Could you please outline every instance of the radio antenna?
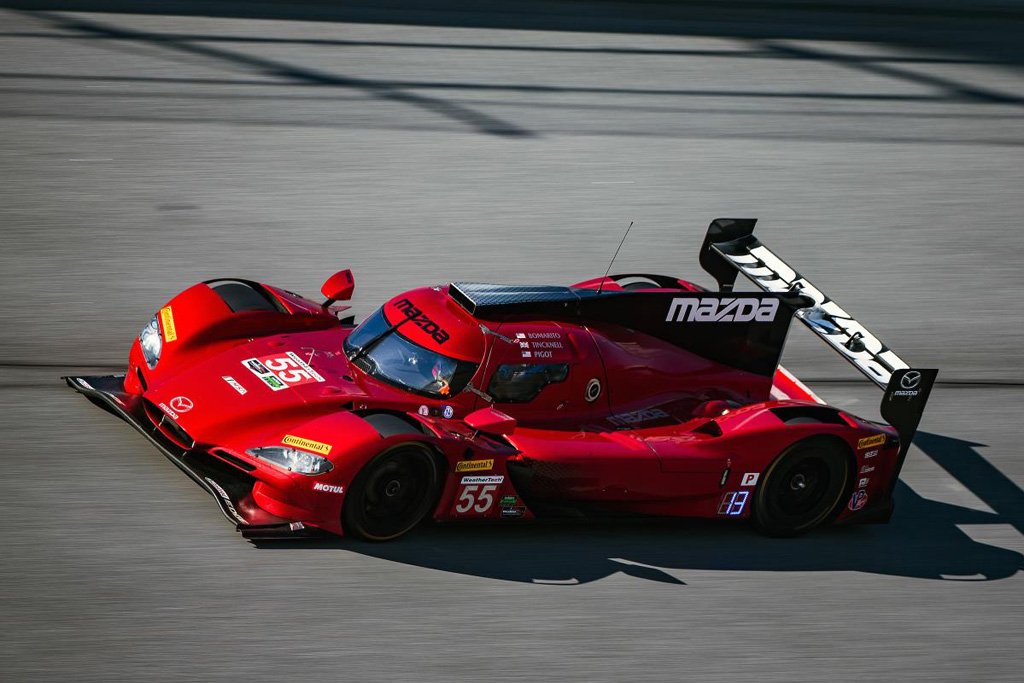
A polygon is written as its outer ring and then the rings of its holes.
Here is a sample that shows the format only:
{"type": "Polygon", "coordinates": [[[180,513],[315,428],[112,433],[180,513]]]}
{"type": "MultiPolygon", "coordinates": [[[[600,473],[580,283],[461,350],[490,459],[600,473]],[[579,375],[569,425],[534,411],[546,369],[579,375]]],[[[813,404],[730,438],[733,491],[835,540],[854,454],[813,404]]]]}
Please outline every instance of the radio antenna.
{"type": "Polygon", "coordinates": [[[621,241],[612,258],[599,286],[597,294],[600,294],[603,288],[603,285],[609,274],[615,259],[624,243],[632,227],[634,222],[631,221],[625,232],[621,241]]]}

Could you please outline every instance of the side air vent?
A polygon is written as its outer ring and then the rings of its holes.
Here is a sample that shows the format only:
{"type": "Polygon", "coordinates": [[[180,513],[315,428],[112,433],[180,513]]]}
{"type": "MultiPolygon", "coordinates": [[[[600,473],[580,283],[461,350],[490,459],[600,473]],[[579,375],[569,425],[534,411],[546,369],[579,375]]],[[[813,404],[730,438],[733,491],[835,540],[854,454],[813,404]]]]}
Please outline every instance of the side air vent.
{"type": "Polygon", "coordinates": [[[771,410],[781,421],[787,424],[831,424],[846,425],[845,421],[841,418],[836,410],[827,407],[807,406],[776,407],[771,410]]]}
{"type": "Polygon", "coordinates": [[[206,281],[206,283],[228,306],[232,311],[237,313],[241,312],[260,311],[287,313],[283,306],[258,283],[245,280],[227,279],[206,281]]]}
{"type": "Polygon", "coordinates": [[[149,400],[144,400],[143,406],[147,417],[153,425],[158,434],[166,441],[186,451],[194,448],[195,442],[188,433],[149,400]]]}
{"type": "Polygon", "coordinates": [[[255,465],[243,460],[226,450],[218,447],[214,447],[209,450],[210,454],[246,472],[251,472],[257,469],[255,465]]]}
{"type": "Polygon", "coordinates": [[[695,432],[710,435],[708,436],[718,437],[724,433],[721,428],[715,420],[710,420],[693,430],[695,432]]]}

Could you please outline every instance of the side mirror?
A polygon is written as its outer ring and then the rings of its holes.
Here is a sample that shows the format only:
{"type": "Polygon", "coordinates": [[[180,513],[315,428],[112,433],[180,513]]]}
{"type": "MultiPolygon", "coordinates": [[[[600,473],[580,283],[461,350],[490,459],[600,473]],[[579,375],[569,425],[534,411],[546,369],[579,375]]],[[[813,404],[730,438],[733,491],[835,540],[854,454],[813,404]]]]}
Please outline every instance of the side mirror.
{"type": "Polygon", "coordinates": [[[354,278],[350,269],[345,269],[334,274],[325,281],[321,288],[321,292],[327,299],[322,305],[325,309],[336,301],[346,301],[350,299],[354,291],[354,278]]]}
{"type": "Polygon", "coordinates": [[[487,407],[475,411],[467,415],[463,420],[467,426],[477,431],[493,435],[507,436],[513,433],[517,424],[516,419],[491,407],[487,407]]]}

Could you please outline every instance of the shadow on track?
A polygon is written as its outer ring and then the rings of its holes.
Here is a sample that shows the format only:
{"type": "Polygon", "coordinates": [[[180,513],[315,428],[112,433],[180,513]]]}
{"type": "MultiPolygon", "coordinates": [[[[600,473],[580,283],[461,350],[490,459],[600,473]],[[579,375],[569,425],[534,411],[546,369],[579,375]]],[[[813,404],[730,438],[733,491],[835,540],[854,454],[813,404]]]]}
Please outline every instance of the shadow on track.
{"type": "MultiPolygon", "coordinates": [[[[1024,64],[1024,43],[1019,38],[1024,10],[1012,5],[903,2],[897,0],[869,3],[843,2],[794,3],[769,0],[666,0],[642,3],[617,2],[612,0],[574,0],[558,3],[529,0],[504,0],[500,3],[468,3],[457,0],[392,0],[386,3],[301,0],[291,2],[238,0],[181,0],[158,2],[141,0],[0,0],[0,7],[34,11],[93,12],[328,22],[345,22],[463,28],[704,36],[758,40],[792,40],[870,42],[955,53],[964,58],[1013,65],[1024,64]]],[[[777,52],[773,45],[755,44],[754,57],[777,52]]],[[[850,56],[830,55],[829,59],[848,60],[850,56]]],[[[806,54],[815,60],[823,56],[806,54]]],[[[204,39],[220,36],[193,36],[204,39]]]]}
{"type": "Polygon", "coordinates": [[[108,73],[5,69],[0,82],[12,105],[0,117],[94,121],[344,128],[431,132],[467,131],[508,140],[535,140],[548,135],[615,136],[1012,146],[1020,141],[980,124],[964,137],[928,122],[950,116],[1012,119],[1024,103],[1015,91],[973,82],[957,65],[990,64],[1013,70],[1024,64],[1024,44],[1019,39],[1024,10],[980,11],[949,6],[913,7],[896,0],[867,9],[848,3],[813,5],[736,0],[718,5],[701,1],[634,4],[577,1],[558,4],[505,0],[499,6],[435,0],[380,3],[196,1],[161,3],[114,0],[0,0],[0,7],[16,8],[38,21],[27,31],[5,30],[0,37],[80,43],[133,58],[139,55],[184,67],[179,71],[108,73]],[[496,29],[527,31],[713,37],[727,42],[680,47],[675,44],[608,44],[607,34],[593,45],[559,45],[531,33],[507,35],[498,40],[450,41],[442,35],[409,41],[405,31],[388,40],[264,35],[265,26],[249,25],[245,34],[206,29],[199,33],[132,28],[120,20],[134,13],[188,16],[496,29]],[[471,68],[481,49],[497,64],[515,65],[503,53],[610,55],[647,55],[674,59],[658,62],[674,87],[644,87],[644,81],[600,84],[567,76],[539,78],[528,69],[516,79],[490,78],[471,68]],[[765,60],[785,76],[788,61],[851,72],[849,88],[789,87],[785,77],[751,87],[691,78],[688,59],[765,60]],[[464,50],[466,66],[429,78],[369,76],[353,47],[411,51],[464,50]],[[314,46],[322,59],[330,49],[331,68],[306,65],[304,50],[285,58],[275,45],[314,46]],[[850,128],[851,120],[864,115],[889,119],[879,126],[850,128]],[[36,98],[77,98],[83,107],[53,106],[36,98]],[[196,64],[223,72],[220,77],[189,76],[196,64]],[[111,12],[114,16],[82,16],[71,12],[111,12]],[[25,80],[43,82],[33,90],[19,87],[25,80]],[[935,74],[930,63],[951,66],[935,74]],[[250,105],[258,98],[272,106],[265,108],[250,105]],[[633,117],[629,114],[664,114],[660,117],[633,117]],[[44,84],[63,82],[60,92],[44,84]],[[807,126],[791,123],[804,116],[807,126]]]}
{"type": "MultiPolygon", "coordinates": [[[[396,562],[451,572],[517,582],[568,584],[587,583],[620,572],[643,579],[683,585],[673,574],[680,570],[754,571],[854,571],[925,579],[988,580],[1008,578],[1024,568],[1024,555],[972,540],[958,525],[1007,524],[1024,530],[1024,493],[975,450],[980,444],[921,432],[914,444],[996,511],[985,512],[925,499],[901,482],[896,491],[896,511],[889,525],[832,527],[795,539],[773,539],[756,535],[748,526],[719,521],[634,518],[595,522],[537,522],[515,526],[492,524],[466,526],[430,525],[399,541],[374,545],[347,539],[300,542],[303,548],[341,549],[396,562]]],[[[294,542],[260,542],[260,548],[295,549],[294,542]]]]}

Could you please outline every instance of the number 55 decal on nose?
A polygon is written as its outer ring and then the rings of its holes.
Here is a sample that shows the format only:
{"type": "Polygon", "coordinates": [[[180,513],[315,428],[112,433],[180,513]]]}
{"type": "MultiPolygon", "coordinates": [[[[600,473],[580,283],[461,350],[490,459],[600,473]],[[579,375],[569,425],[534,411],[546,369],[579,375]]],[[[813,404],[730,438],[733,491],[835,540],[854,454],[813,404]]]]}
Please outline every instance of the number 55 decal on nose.
{"type": "Polygon", "coordinates": [[[241,363],[265,383],[270,388],[275,391],[286,389],[290,387],[313,382],[325,382],[324,378],[292,351],[285,354],[246,359],[241,363]]]}

